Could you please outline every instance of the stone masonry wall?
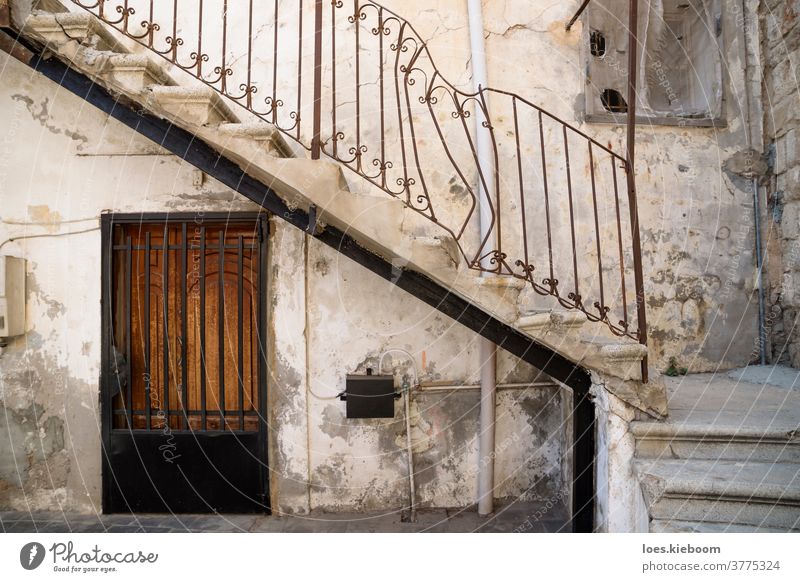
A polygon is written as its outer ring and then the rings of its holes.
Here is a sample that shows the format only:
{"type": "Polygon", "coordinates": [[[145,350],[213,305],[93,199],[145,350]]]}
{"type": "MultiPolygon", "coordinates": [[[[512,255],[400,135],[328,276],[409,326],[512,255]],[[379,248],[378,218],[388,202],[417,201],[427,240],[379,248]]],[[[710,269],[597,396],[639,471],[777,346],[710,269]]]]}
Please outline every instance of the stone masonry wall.
{"type": "Polygon", "coordinates": [[[765,120],[766,139],[771,145],[772,176],[767,187],[767,206],[765,214],[765,239],[768,256],[766,280],[768,292],[766,322],[772,362],[800,366],[800,330],[796,328],[797,317],[800,312],[800,144],[800,99],[798,95],[798,74],[800,70],[800,1],[765,0],[761,3],[760,16],[764,62],[765,120]]]}

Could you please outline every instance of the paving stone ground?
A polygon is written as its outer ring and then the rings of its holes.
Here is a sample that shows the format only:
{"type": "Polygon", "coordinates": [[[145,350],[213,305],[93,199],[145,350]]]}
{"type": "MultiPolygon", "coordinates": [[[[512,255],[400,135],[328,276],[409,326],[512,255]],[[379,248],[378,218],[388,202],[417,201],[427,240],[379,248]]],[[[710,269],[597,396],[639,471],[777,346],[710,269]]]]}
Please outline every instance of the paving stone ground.
{"type": "Polygon", "coordinates": [[[438,532],[442,533],[483,532],[549,533],[569,530],[569,526],[562,512],[552,509],[546,512],[540,503],[516,503],[498,509],[492,516],[480,518],[474,509],[456,509],[418,510],[416,523],[405,522],[400,511],[360,513],[324,513],[316,512],[303,516],[209,514],[205,515],[181,515],[131,514],[97,515],[53,513],[0,512],[0,531],[7,533],[52,533],[147,532],[151,533],[200,532],[345,533],[438,532]]]}

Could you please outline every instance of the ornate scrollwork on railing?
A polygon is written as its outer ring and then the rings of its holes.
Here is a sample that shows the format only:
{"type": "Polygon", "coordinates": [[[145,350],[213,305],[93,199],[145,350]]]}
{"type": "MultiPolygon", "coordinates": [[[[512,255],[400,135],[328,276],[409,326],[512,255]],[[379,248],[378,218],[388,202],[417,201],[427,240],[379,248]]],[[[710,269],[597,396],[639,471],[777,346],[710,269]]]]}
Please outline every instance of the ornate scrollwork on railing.
{"type": "Polygon", "coordinates": [[[265,122],[271,123],[307,150],[322,153],[429,220],[453,238],[469,268],[524,280],[537,294],[551,296],[563,307],[582,311],[590,321],[603,322],[616,335],[643,340],[646,331],[637,314],[644,301],[643,289],[627,289],[637,254],[631,233],[638,226],[634,205],[620,195],[618,169],[628,172],[628,162],[610,147],[514,93],[488,88],[465,90],[447,80],[434,63],[428,45],[407,20],[377,2],[357,0],[296,0],[296,7],[276,0],[255,10],[253,0],[95,0],[72,0],[73,4],[89,12],[120,33],[146,47],[265,122]],[[494,162],[491,169],[478,158],[477,135],[487,136],[494,162]],[[480,206],[488,207],[489,231],[481,238],[474,235],[480,206]],[[313,92],[307,85],[314,78],[313,92]]]}

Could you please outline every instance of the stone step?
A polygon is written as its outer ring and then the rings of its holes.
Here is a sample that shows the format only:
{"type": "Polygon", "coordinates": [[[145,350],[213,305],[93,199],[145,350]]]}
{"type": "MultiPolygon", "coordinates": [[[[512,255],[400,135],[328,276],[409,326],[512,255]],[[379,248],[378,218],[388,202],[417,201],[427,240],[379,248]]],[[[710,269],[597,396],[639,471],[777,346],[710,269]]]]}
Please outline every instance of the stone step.
{"type": "Polygon", "coordinates": [[[640,460],[635,463],[645,500],[652,520],[742,525],[790,530],[800,528],[800,463],[772,463],[696,460],[673,460],[640,460]]]}
{"type": "Polygon", "coordinates": [[[219,93],[208,87],[200,86],[192,87],[153,85],[148,88],[148,95],[144,98],[149,108],[183,125],[208,126],[216,126],[220,124],[239,121],[238,119],[221,97],[219,93]]]}
{"type": "Polygon", "coordinates": [[[34,11],[25,21],[22,32],[25,36],[32,36],[50,48],[55,48],[72,41],[99,50],[108,50],[123,53],[128,52],[98,19],[89,13],[71,12],[52,13],[40,11],[34,11]]]}
{"type": "Polygon", "coordinates": [[[652,533],[785,533],[785,529],[736,524],[718,523],[692,522],[673,520],[666,520],[656,519],[651,522],[649,530],[652,533]]]}
{"type": "Polygon", "coordinates": [[[562,334],[580,330],[588,320],[585,315],[581,311],[553,310],[547,310],[545,311],[531,312],[522,315],[518,321],[518,325],[522,330],[535,335],[546,333],[558,333],[562,334]]]}
{"type": "Polygon", "coordinates": [[[282,158],[297,157],[294,152],[288,141],[284,136],[275,126],[263,121],[255,121],[257,122],[239,123],[224,123],[219,125],[217,129],[221,133],[230,137],[251,139],[265,149],[267,153],[273,156],[282,158]]]}
{"type": "Polygon", "coordinates": [[[632,422],[631,431],[636,440],[636,456],[645,459],[695,459],[753,461],[774,463],[781,462],[800,463],[800,435],[796,429],[779,428],[763,430],[758,428],[711,425],[681,424],[652,422],[632,422]]]}

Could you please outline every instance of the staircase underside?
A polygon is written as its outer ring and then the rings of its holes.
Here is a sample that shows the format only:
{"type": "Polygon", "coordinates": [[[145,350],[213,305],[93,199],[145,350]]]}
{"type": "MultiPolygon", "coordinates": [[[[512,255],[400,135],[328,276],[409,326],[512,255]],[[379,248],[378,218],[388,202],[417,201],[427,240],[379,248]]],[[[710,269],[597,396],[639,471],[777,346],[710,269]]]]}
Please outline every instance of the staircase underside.
{"type": "Polygon", "coordinates": [[[591,384],[588,371],[563,356],[512,327],[451,289],[446,288],[427,276],[407,267],[401,267],[359,243],[351,235],[331,224],[320,228],[309,212],[288,203],[269,186],[193,134],[164,119],[148,113],[133,103],[112,94],[94,81],[55,58],[48,58],[33,47],[22,45],[18,39],[14,48],[1,41],[0,46],[36,70],[107,114],[213,177],[240,194],[277,216],[423,301],[555,379],[579,391],[587,391],[591,384]]]}
{"type": "MultiPolygon", "coordinates": [[[[585,325],[586,317],[578,312],[532,308],[521,292],[525,282],[511,277],[480,277],[464,265],[454,241],[447,235],[417,235],[419,215],[406,209],[399,199],[352,193],[338,163],[308,159],[269,124],[243,120],[216,91],[191,79],[174,80],[159,57],[138,46],[128,46],[90,14],[34,12],[19,28],[28,50],[18,57],[42,73],[271,212],[303,230],[561,382],[583,393],[591,384],[589,372],[598,372],[606,388],[624,401],[656,418],[666,414],[665,391],[656,371],[650,370],[651,382],[641,383],[641,364],[648,354],[645,346],[610,336],[603,326],[585,325]]],[[[10,38],[5,52],[19,51],[10,38]]]]}

